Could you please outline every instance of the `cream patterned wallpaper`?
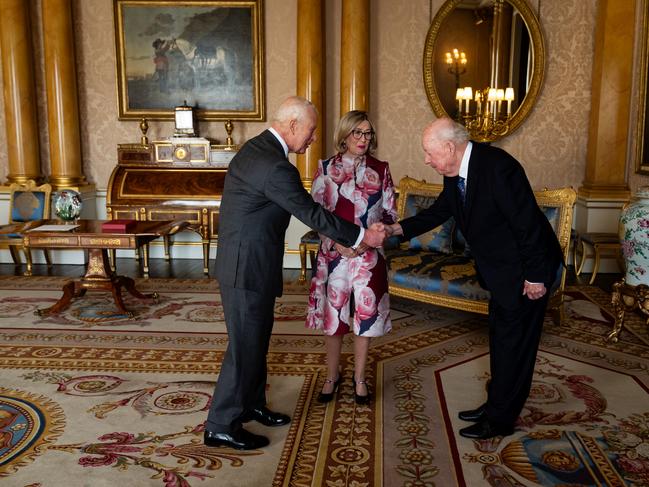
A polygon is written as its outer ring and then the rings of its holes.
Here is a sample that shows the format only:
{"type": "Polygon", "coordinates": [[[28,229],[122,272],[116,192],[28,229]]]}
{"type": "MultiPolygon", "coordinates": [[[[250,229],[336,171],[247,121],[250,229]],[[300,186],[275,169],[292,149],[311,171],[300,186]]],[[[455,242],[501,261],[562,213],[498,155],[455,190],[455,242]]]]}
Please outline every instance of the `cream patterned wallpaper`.
{"type": "MultiPolygon", "coordinates": [[[[597,0],[528,0],[539,17],[546,43],[546,73],[538,104],[517,132],[497,144],[509,151],[523,164],[534,187],[580,186],[583,179],[587,143],[593,45],[597,0]]],[[[424,91],[422,73],[422,53],[430,20],[444,0],[411,0],[400,2],[396,9],[394,0],[371,0],[370,111],[377,128],[379,143],[378,157],[390,162],[394,179],[398,180],[406,175],[438,182],[439,177],[423,164],[420,136],[422,129],[434,117],[424,91]]],[[[103,190],[115,163],[117,144],[140,140],[136,121],[118,121],[112,0],[73,0],[79,84],[79,106],[82,123],[82,148],[85,176],[103,190]]],[[[269,118],[283,98],[295,92],[296,52],[296,0],[265,0],[266,90],[267,114],[269,118]]],[[[326,0],[327,69],[326,140],[327,154],[332,150],[331,136],[339,116],[340,0],[326,0]]],[[[33,11],[35,50],[38,65],[36,70],[41,152],[45,173],[49,172],[40,26],[40,0],[34,0],[33,11]]],[[[234,139],[239,143],[261,131],[268,123],[235,123],[234,139]]],[[[203,123],[199,126],[202,135],[221,140],[225,139],[225,131],[221,122],[203,123]]],[[[173,128],[169,122],[151,122],[148,136],[152,139],[168,136],[173,128]]],[[[4,181],[7,173],[6,133],[0,129],[0,180],[4,181]]],[[[629,172],[632,188],[647,183],[648,178],[633,175],[632,168],[629,172]]],[[[4,100],[0,100],[0,127],[4,127],[4,100]]]]}

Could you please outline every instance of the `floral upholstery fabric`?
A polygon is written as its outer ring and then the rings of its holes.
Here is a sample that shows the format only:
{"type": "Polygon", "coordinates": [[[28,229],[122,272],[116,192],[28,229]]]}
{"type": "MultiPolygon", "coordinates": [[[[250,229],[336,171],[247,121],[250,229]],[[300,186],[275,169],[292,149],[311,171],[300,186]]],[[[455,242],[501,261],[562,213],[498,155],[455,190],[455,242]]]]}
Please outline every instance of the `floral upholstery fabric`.
{"type": "MultiPolygon", "coordinates": [[[[414,237],[410,240],[410,248],[414,250],[420,249],[441,252],[447,254],[453,253],[453,234],[455,226],[455,222],[452,217],[443,224],[421,235],[414,237]]],[[[408,194],[405,205],[405,212],[403,218],[407,218],[414,215],[433,204],[436,198],[431,196],[426,196],[414,194],[408,194]]]]}
{"type": "Polygon", "coordinates": [[[483,289],[479,284],[473,259],[469,259],[461,254],[445,254],[436,252],[408,249],[399,249],[386,252],[386,259],[388,263],[389,279],[392,284],[412,289],[437,293],[455,297],[473,300],[488,300],[490,296],[489,292],[483,289]]]}

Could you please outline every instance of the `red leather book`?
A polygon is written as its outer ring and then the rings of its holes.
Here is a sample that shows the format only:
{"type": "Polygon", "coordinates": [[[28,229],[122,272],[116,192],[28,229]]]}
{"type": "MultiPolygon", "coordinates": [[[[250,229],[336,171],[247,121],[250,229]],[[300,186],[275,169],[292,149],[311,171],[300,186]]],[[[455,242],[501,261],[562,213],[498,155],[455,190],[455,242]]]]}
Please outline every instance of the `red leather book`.
{"type": "Polygon", "coordinates": [[[112,220],[102,223],[102,231],[107,232],[128,232],[132,230],[136,225],[137,221],[132,219],[115,219],[117,220],[112,220]]]}

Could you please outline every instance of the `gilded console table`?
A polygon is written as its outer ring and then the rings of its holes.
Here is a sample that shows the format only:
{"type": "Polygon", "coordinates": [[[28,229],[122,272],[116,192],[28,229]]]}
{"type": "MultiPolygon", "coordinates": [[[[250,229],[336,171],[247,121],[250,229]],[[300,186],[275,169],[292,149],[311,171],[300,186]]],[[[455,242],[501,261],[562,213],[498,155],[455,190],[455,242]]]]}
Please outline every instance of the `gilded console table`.
{"type": "MultiPolygon", "coordinates": [[[[208,273],[210,241],[217,237],[219,212],[225,176],[228,169],[216,167],[208,162],[155,162],[154,146],[135,144],[123,144],[118,147],[118,164],[113,170],[108,184],[106,204],[108,219],[132,219],[140,221],[182,220],[189,223],[187,229],[200,233],[203,249],[204,273],[208,273]]],[[[165,238],[165,255],[168,259],[168,238],[165,238]]]]}
{"type": "Polygon", "coordinates": [[[632,311],[637,308],[647,317],[647,324],[649,324],[649,286],[642,284],[635,286],[627,284],[623,278],[622,280],[613,284],[612,303],[615,310],[615,322],[612,330],[608,335],[606,339],[617,343],[619,334],[622,329],[625,313],[632,311]]]}

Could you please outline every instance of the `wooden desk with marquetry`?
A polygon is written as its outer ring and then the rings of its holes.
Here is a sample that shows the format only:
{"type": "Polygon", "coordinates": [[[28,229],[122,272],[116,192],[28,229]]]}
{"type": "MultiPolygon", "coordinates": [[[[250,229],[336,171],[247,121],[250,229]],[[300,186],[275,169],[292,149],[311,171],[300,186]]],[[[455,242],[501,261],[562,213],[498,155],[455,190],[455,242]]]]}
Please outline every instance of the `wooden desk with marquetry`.
{"type": "MultiPolygon", "coordinates": [[[[224,181],[227,169],[215,167],[208,162],[156,162],[153,145],[121,144],[118,148],[118,163],[113,170],[108,184],[106,205],[108,219],[132,219],[140,221],[181,220],[189,223],[188,229],[197,232],[202,237],[204,273],[208,274],[208,265],[210,241],[217,237],[219,213],[224,181]]],[[[165,257],[168,258],[169,241],[165,238],[165,257]]]]}

